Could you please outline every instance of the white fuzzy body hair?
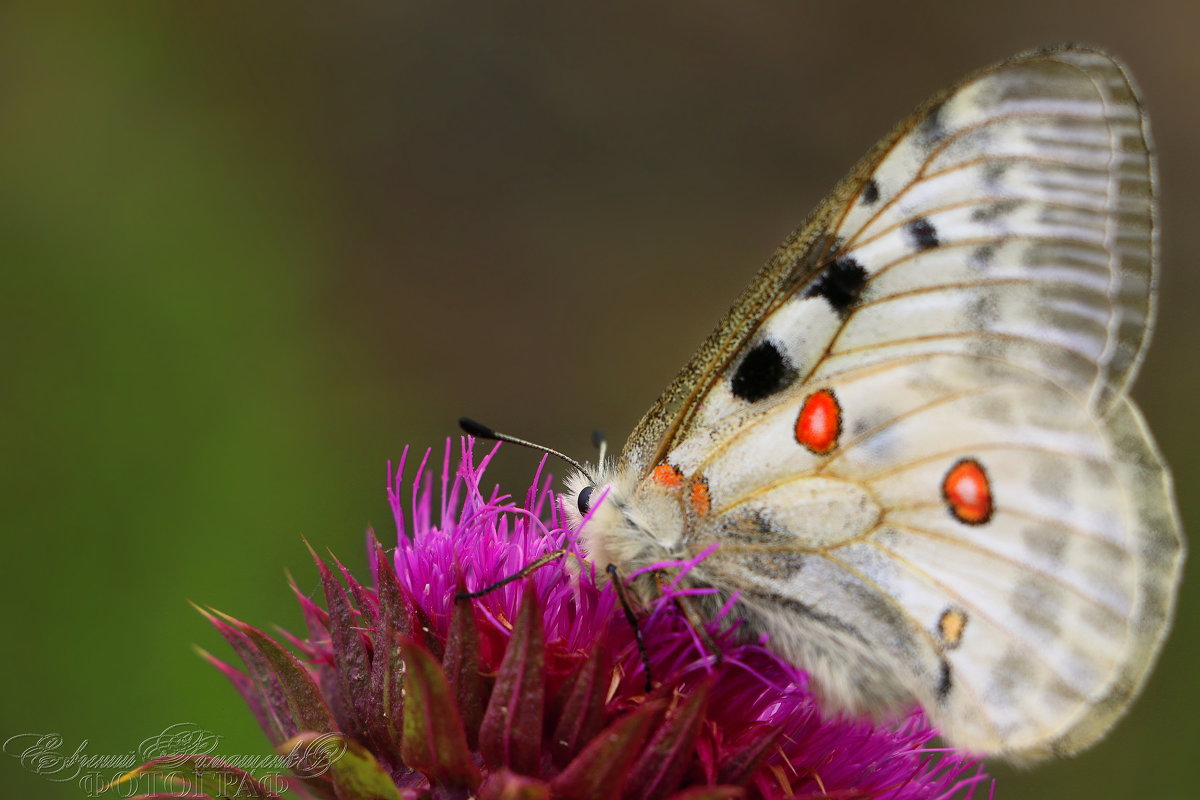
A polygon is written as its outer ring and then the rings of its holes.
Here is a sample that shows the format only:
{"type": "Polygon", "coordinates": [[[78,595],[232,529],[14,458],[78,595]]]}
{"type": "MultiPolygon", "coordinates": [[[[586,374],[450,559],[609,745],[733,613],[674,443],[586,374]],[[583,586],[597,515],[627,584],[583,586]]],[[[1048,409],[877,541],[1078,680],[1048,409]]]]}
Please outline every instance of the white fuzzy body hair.
{"type": "Polygon", "coordinates": [[[585,555],[603,572],[610,564],[616,566],[621,574],[626,575],[651,564],[679,556],[683,533],[682,522],[677,515],[652,514],[653,509],[646,509],[630,503],[637,481],[631,474],[618,472],[609,464],[601,464],[591,476],[580,472],[573,473],[567,480],[567,500],[564,507],[572,527],[579,531],[579,544],[585,555]],[[593,487],[590,513],[585,524],[578,507],[578,495],[587,487],[593,487]]]}
{"type": "MultiPolygon", "coordinates": [[[[749,590],[735,606],[729,621],[742,620],[741,638],[750,641],[767,632],[768,646],[789,662],[802,666],[814,679],[814,687],[827,713],[888,719],[910,708],[916,700],[913,687],[901,685],[896,678],[905,672],[897,668],[896,660],[866,643],[834,632],[781,603],[755,599],[755,593],[749,590]]],[[[573,527],[579,531],[581,549],[602,576],[611,563],[623,577],[660,561],[693,558],[713,542],[691,542],[677,504],[665,504],[658,509],[643,496],[632,502],[637,480],[632,475],[601,464],[592,477],[578,472],[568,477],[564,508],[573,527]],[[594,485],[588,518],[578,511],[579,493],[594,485]]],[[[716,587],[719,595],[689,598],[703,620],[711,617],[736,589],[749,589],[709,571],[702,560],[689,573],[683,583],[689,587],[716,587]]],[[[641,580],[629,586],[642,603],[653,601],[658,589],[654,580],[641,580]]]]}

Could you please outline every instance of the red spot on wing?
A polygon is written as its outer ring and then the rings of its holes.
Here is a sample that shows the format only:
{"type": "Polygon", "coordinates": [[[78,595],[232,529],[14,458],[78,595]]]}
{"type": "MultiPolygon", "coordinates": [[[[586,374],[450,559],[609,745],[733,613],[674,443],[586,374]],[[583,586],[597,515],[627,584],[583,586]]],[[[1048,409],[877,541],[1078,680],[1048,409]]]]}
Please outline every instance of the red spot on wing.
{"type": "Polygon", "coordinates": [[[981,464],[973,458],[959,460],[947,473],[942,483],[942,492],[952,515],[963,523],[974,525],[984,524],[989,521],[993,512],[993,502],[990,481],[981,464]]]}
{"type": "Polygon", "coordinates": [[[693,509],[698,516],[705,516],[709,511],[711,507],[711,499],[707,480],[701,477],[692,482],[690,497],[693,509]]]}
{"type": "Polygon", "coordinates": [[[651,474],[651,478],[653,482],[667,489],[677,489],[681,487],[683,482],[683,476],[680,470],[669,463],[663,462],[654,468],[651,474]]]}
{"type": "Polygon", "coordinates": [[[794,434],[797,442],[816,454],[821,455],[827,454],[836,446],[841,430],[841,409],[832,390],[823,389],[809,395],[805,400],[796,422],[794,434]]]}

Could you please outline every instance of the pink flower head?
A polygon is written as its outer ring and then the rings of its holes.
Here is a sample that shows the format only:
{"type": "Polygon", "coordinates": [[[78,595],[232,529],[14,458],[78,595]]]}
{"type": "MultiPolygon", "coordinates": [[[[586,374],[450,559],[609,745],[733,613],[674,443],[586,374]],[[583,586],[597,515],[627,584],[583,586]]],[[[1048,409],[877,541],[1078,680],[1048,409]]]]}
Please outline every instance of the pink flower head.
{"type": "MultiPolygon", "coordinates": [[[[546,475],[539,468],[522,504],[480,482],[495,449],[475,464],[469,437],[454,475],[449,441],[436,494],[424,458],[410,487],[403,484],[404,458],[390,475],[388,492],[398,531],[396,548],[387,551],[369,534],[372,581],[365,586],[337,562],[332,570],[314,554],[324,589],[324,608],[296,589],[308,630],[306,638],[285,634],[292,651],[253,627],[218,614],[209,617],[245,664],[245,671],[208,657],[232,681],[279,752],[289,754],[294,774],[285,787],[295,796],[364,800],[368,798],[569,798],[576,800],[743,798],[844,798],[906,800],[970,797],[987,778],[974,758],[928,746],[935,734],[919,711],[888,726],[823,716],[803,674],[760,644],[740,641],[735,620],[713,619],[707,630],[723,656],[715,657],[669,595],[638,613],[653,689],[647,693],[644,660],[613,588],[577,550],[546,475]],[[492,586],[559,548],[569,554],[470,602],[455,595],[492,586]]],[[[178,797],[212,797],[234,777],[262,797],[282,797],[280,790],[206,756],[153,761],[126,777],[170,767],[182,790],[178,797]]]]}

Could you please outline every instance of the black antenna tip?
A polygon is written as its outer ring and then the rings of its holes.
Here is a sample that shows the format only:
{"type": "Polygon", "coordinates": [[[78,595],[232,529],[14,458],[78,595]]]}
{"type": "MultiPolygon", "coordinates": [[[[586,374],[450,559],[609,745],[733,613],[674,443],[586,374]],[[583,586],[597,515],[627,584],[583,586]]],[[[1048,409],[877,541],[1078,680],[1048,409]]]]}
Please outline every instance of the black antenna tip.
{"type": "Polygon", "coordinates": [[[592,431],[592,441],[593,447],[598,449],[606,443],[606,435],[600,430],[597,429],[592,431]]]}
{"type": "Polygon", "coordinates": [[[497,439],[498,437],[494,430],[470,418],[464,416],[459,418],[459,425],[462,430],[469,435],[477,438],[488,439],[497,439]]]}

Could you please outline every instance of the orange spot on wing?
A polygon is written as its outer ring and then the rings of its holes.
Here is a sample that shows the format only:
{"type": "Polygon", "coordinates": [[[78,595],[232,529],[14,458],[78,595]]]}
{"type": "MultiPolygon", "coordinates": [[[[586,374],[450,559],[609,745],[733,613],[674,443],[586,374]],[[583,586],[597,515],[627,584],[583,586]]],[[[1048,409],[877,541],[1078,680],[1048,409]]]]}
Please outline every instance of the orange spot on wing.
{"type": "Polygon", "coordinates": [[[690,499],[694,510],[698,516],[703,516],[707,514],[711,507],[711,500],[708,483],[703,477],[699,477],[692,483],[691,488],[690,499]]]}
{"type": "Polygon", "coordinates": [[[942,492],[952,515],[963,523],[974,525],[984,524],[989,521],[993,512],[993,502],[990,481],[981,464],[973,458],[959,460],[947,473],[942,483],[942,492]]]}
{"type": "Polygon", "coordinates": [[[841,409],[832,390],[823,389],[809,395],[805,400],[796,422],[794,434],[797,442],[816,454],[821,455],[827,454],[836,446],[841,430],[841,409]]]}
{"type": "Polygon", "coordinates": [[[683,476],[680,470],[669,463],[663,462],[654,468],[651,474],[651,478],[653,482],[665,488],[672,489],[677,489],[681,487],[683,482],[683,476]]]}
{"type": "Polygon", "coordinates": [[[960,643],[967,623],[967,618],[965,612],[957,608],[948,608],[941,616],[938,623],[939,633],[944,644],[947,649],[952,649],[960,643]]]}

